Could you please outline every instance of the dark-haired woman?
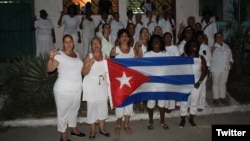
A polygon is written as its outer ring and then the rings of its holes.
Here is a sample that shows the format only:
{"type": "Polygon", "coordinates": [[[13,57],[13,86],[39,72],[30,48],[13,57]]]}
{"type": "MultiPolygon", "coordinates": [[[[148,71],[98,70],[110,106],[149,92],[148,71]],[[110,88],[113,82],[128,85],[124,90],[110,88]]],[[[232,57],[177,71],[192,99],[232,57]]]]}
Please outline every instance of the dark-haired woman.
{"type": "Polygon", "coordinates": [[[179,127],[183,128],[185,125],[185,119],[189,112],[189,121],[189,122],[192,127],[196,127],[196,123],[194,121],[194,116],[196,115],[198,107],[198,101],[200,96],[201,90],[201,85],[203,81],[207,74],[207,67],[206,62],[203,56],[199,55],[199,51],[200,47],[198,42],[195,40],[190,40],[185,44],[184,48],[184,52],[183,56],[190,57],[194,58],[194,63],[192,66],[195,81],[194,88],[188,98],[188,101],[181,101],[180,104],[180,110],[181,120],[179,124],[179,127]],[[188,110],[189,107],[189,111],[188,110]]]}
{"type": "Polygon", "coordinates": [[[56,41],[55,35],[54,26],[51,19],[48,18],[48,14],[46,10],[40,10],[40,18],[38,19],[34,19],[33,23],[32,24],[32,28],[37,31],[36,34],[37,39],[36,42],[36,55],[39,56],[40,54],[47,53],[54,47],[54,44],[56,41]]]}
{"type": "Polygon", "coordinates": [[[83,72],[84,76],[83,85],[83,101],[87,101],[87,122],[90,126],[90,130],[89,139],[93,140],[94,138],[95,140],[96,128],[96,122],[98,122],[99,128],[99,133],[109,138],[110,134],[106,131],[105,126],[105,120],[107,119],[108,115],[108,85],[106,75],[105,67],[105,63],[104,60],[108,57],[102,51],[101,39],[98,37],[94,37],[91,41],[91,48],[92,52],[87,55],[84,60],[83,72]]]}
{"type": "Polygon", "coordinates": [[[79,56],[77,52],[74,51],[74,42],[72,36],[66,34],[63,38],[63,50],[59,52],[57,48],[50,50],[49,57],[50,57],[47,64],[47,72],[52,72],[57,69],[58,73],[58,77],[54,85],[53,89],[57,110],[57,124],[58,128],[57,130],[61,133],[61,137],[60,141],[69,141],[66,132],[67,126],[71,128],[71,135],[75,135],[81,137],[86,135],[82,133],[76,128],[77,124],[77,119],[78,111],[80,107],[80,101],[82,90],[82,75],[83,63],[79,56]]]}
{"type": "Polygon", "coordinates": [[[80,26],[80,20],[77,16],[77,11],[75,6],[74,5],[70,5],[67,9],[67,13],[64,11],[62,11],[60,17],[58,21],[58,25],[61,27],[63,24],[64,26],[63,36],[64,35],[68,34],[71,35],[73,38],[75,47],[74,49],[78,51],[78,47],[77,44],[80,43],[81,43],[80,29],[79,24],[80,26]]]}
{"type": "Polygon", "coordinates": [[[217,33],[214,35],[215,41],[215,43],[213,47],[211,47],[211,66],[212,80],[213,102],[216,105],[218,105],[220,100],[222,104],[228,104],[228,102],[226,98],[226,85],[228,78],[229,73],[233,65],[234,61],[232,57],[232,53],[230,48],[227,44],[223,42],[223,34],[221,33],[217,33]]]}
{"type": "MultiPolygon", "coordinates": [[[[110,57],[115,58],[133,58],[136,56],[135,49],[129,46],[129,33],[127,29],[120,29],[118,32],[118,37],[117,37],[119,44],[120,45],[113,48],[112,49],[110,53],[110,57]]],[[[122,124],[122,119],[125,118],[124,124],[123,127],[125,131],[127,134],[131,134],[132,132],[132,130],[129,125],[130,118],[133,114],[133,104],[130,104],[124,107],[119,107],[115,108],[115,112],[117,119],[117,125],[116,125],[114,133],[119,136],[122,124]]]]}
{"type": "MultiPolygon", "coordinates": [[[[154,109],[157,102],[157,104],[159,109],[160,115],[160,125],[161,125],[163,129],[168,130],[169,128],[165,122],[165,104],[166,100],[149,100],[147,101],[147,105],[149,120],[149,125],[146,127],[150,130],[154,129],[153,119],[154,109]]],[[[161,57],[168,56],[166,53],[166,52],[163,39],[162,38],[160,35],[152,35],[149,41],[147,51],[144,55],[143,57],[161,57]]]]}
{"type": "Polygon", "coordinates": [[[189,26],[188,26],[184,28],[181,36],[182,37],[177,44],[180,54],[183,54],[184,52],[184,47],[187,41],[194,39],[194,32],[193,27],[189,26]]]}

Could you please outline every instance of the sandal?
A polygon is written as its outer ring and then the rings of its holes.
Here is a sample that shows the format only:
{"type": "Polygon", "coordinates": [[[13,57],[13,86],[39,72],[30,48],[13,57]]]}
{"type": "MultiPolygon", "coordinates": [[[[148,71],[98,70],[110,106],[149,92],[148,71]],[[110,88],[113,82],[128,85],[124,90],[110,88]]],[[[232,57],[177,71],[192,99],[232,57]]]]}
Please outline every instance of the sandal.
{"type": "Polygon", "coordinates": [[[170,128],[164,123],[162,123],[161,126],[163,129],[168,130],[170,128]]]}
{"type": "Polygon", "coordinates": [[[193,120],[189,120],[189,122],[192,127],[196,127],[197,126],[195,122],[193,120]]]}
{"type": "Polygon", "coordinates": [[[89,138],[91,141],[95,139],[95,134],[97,133],[92,134],[91,132],[89,135],[89,138]]]}
{"type": "Polygon", "coordinates": [[[180,124],[179,122],[179,127],[182,128],[185,126],[185,120],[181,120],[180,124]]]}
{"type": "Polygon", "coordinates": [[[121,134],[120,133],[121,126],[120,128],[120,126],[116,126],[114,130],[114,134],[117,135],[121,134]]]}
{"type": "Polygon", "coordinates": [[[154,129],[154,125],[152,124],[150,124],[146,127],[150,130],[154,129]]]}
{"type": "Polygon", "coordinates": [[[132,134],[132,129],[128,126],[124,126],[124,129],[127,134],[132,134]]]}

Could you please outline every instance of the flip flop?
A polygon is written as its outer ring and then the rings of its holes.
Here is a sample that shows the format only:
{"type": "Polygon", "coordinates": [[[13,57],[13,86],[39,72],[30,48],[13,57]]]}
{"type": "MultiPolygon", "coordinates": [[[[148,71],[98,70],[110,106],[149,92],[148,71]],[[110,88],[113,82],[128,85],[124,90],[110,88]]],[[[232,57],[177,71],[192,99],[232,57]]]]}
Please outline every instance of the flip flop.
{"type": "Polygon", "coordinates": [[[170,128],[164,123],[161,124],[161,125],[163,129],[168,130],[170,128]]]}
{"type": "Polygon", "coordinates": [[[150,130],[154,129],[154,125],[152,124],[150,124],[146,127],[150,130]]]}

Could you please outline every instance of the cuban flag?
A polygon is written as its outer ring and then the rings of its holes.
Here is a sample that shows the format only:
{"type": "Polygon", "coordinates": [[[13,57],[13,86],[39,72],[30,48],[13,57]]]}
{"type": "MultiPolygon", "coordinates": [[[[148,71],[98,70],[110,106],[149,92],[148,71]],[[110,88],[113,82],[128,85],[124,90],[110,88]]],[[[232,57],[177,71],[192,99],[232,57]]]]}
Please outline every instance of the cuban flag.
{"type": "Polygon", "coordinates": [[[181,57],[158,57],[136,58],[114,58],[106,60],[107,78],[109,86],[108,90],[110,100],[110,104],[112,108],[117,107],[123,107],[130,104],[141,101],[148,100],[168,100],[187,101],[190,93],[194,87],[194,76],[192,68],[192,64],[194,63],[193,58],[185,57],[181,57]]]}

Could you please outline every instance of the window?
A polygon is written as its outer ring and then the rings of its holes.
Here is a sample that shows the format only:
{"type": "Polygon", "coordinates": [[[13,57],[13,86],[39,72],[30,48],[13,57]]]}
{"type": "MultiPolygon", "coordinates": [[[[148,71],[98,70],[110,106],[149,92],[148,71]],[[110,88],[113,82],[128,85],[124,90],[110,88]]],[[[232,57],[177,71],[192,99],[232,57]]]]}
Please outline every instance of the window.
{"type": "MultiPolygon", "coordinates": [[[[161,15],[162,11],[162,9],[166,9],[171,13],[169,14],[175,15],[175,0],[149,0],[153,2],[154,6],[153,14],[154,13],[156,15],[161,15]]],[[[126,0],[127,10],[132,10],[134,14],[135,14],[139,13],[144,14],[144,12],[145,12],[143,7],[141,7],[141,3],[146,0],[126,0]]]]}
{"type": "Polygon", "coordinates": [[[199,15],[202,16],[204,11],[208,10],[211,11],[214,16],[215,16],[216,20],[223,20],[223,0],[199,0],[199,15]]]}
{"type": "MultiPolygon", "coordinates": [[[[63,0],[63,7],[64,11],[67,11],[67,7],[70,5],[74,4],[76,6],[78,14],[81,14],[81,12],[88,1],[89,2],[91,3],[91,7],[93,12],[93,14],[98,14],[99,1],[101,0],[63,0]]],[[[111,12],[118,12],[118,0],[106,0],[109,1],[112,3],[111,12]]]]}

